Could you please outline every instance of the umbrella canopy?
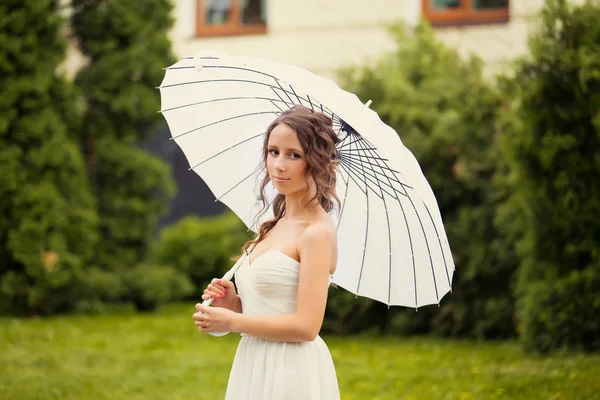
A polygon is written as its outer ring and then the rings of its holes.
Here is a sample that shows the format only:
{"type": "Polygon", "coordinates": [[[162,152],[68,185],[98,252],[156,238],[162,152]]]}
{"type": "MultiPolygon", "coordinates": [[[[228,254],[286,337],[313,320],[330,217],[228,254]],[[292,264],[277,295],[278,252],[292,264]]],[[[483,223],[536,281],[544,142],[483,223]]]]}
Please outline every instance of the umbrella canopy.
{"type": "MultiPolygon", "coordinates": [[[[183,151],[192,169],[205,181],[217,199],[232,209],[249,228],[255,231],[261,222],[272,217],[272,210],[258,220],[254,219],[262,205],[259,194],[259,183],[265,173],[260,166],[264,134],[268,126],[279,114],[295,105],[302,105],[331,116],[335,130],[341,140],[337,147],[340,153],[336,191],[341,201],[341,208],[332,213],[338,232],[338,265],[333,280],[335,284],[359,296],[365,296],[387,304],[414,307],[438,303],[451,288],[454,265],[436,199],[415,157],[402,143],[397,133],[356,96],[341,89],[332,81],[295,66],[262,59],[208,53],[185,58],[167,68],[161,87],[161,111],[169,126],[172,137],[183,151]]],[[[266,189],[272,193],[277,192],[270,183],[266,189]]]]}

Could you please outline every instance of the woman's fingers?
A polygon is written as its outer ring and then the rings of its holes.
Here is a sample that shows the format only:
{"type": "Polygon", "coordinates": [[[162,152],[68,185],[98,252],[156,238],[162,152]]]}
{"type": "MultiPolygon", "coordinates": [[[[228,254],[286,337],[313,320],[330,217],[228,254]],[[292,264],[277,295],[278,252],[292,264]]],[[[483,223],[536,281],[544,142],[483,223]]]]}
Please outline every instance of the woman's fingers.
{"type": "Polygon", "coordinates": [[[205,289],[203,293],[213,298],[219,298],[225,295],[227,291],[225,290],[220,290],[213,287],[209,286],[209,288],[205,289]]]}
{"type": "Polygon", "coordinates": [[[219,285],[209,284],[207,288],[207,290],[214,293],[218,296],[219,295],[224,295],[227,291],[227,289],[219,285]]]}

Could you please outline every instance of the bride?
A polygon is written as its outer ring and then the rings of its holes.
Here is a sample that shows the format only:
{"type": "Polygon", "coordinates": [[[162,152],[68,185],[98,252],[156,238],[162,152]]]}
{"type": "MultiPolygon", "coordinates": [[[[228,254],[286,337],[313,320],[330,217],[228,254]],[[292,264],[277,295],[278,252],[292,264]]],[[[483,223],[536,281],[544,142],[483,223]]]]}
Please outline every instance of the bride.
{"type": "Polygon", "coordinates": [[[334,400],[340,398],[336,374],[331,355],[325,343],[318,335],[323,322],[330,279],[337,265],[337,241],[336,230],[329,214],[340,202],[335,192],[338,138],[332,128],[332,119],[326,115],[302,106],[296,106],[277,117],[266,131],[263,147],[263,162],[267,172],[261,184],[262,212],[266,212],[265,187],[270,180],[278,192],[273,202],[274,218],[261,224],[257,238],[244,244],[242,252],[247,256],[235,274],[235,287],[232,281],[213,279],[201,297],[205,300],[213,298],[213,308],[196,304],[197,313],[192,316],[201,332],[239,332],[242,336],[231,369],[226,395],[227,400],[334,400]]]}

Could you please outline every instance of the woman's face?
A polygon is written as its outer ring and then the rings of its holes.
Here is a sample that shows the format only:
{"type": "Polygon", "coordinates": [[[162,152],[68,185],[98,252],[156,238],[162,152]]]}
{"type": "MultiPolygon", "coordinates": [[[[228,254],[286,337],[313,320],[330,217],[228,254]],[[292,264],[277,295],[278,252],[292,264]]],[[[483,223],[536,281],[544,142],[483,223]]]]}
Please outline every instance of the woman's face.
{"type": "Polygon", "coordinates": [[[272,130],[268,141],[266,166],[269,176],[274,186],[280,193],[285,195],[306,190],[306,184],[304,175],[307,163],[305,154],[294,130],[285,124],[279,124],[272,130]]]}

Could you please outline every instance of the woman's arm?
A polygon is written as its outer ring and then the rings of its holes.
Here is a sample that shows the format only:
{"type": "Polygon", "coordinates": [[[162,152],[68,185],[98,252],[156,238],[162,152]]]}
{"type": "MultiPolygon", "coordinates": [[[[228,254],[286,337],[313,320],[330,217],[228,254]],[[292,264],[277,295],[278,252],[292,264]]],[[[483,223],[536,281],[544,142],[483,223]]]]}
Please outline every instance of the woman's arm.
{"type": "Polygon", "coordinates": [[[299,245],[301,263],[299,273],[299,278],[296,313],[279,316],[255,316],[240,314],[233,315],[231,323],[232,331],[243,333],[272,341],[293,342],[311,341],[315,339],[321,328],[325,311],[329,281],[329,270],[332,260],[334,247],[336,239],[334,227],[323,224],[317,224],[308,227],[301,236],[299,245]]]}

